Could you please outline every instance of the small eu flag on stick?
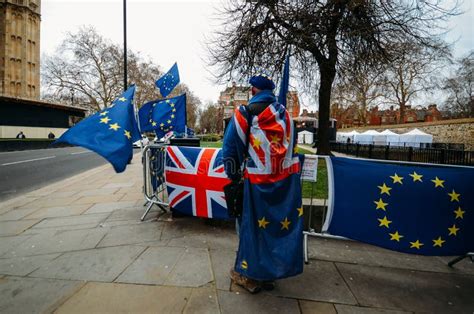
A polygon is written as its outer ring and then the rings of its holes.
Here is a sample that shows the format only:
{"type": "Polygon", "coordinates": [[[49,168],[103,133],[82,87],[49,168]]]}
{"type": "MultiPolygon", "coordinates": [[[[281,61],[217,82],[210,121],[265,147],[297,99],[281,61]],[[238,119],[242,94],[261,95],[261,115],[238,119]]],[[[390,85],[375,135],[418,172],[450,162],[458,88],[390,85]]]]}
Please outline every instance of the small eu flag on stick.
{"type": "Polygon", "coordinates": [[[120,96],[114,100],[111,106],[83,120],[64,133],[54,144],[64,142],[90,149],[103,157],[112,164],[116,172],[123,172],[133,155],[133,143],[141,138],[135,118],[132,101],[135,93],[135,85],[133,85],[120,96]]]}
{"type": "Polygon", "coordinates": [[[178,68],[177,63],[175,63],[165,75],[164,75],[155,82],[155,84],[160,91],[160,92],[163,97],[167,97],[178,84],[179,84],[180,80],[178,68]]]}

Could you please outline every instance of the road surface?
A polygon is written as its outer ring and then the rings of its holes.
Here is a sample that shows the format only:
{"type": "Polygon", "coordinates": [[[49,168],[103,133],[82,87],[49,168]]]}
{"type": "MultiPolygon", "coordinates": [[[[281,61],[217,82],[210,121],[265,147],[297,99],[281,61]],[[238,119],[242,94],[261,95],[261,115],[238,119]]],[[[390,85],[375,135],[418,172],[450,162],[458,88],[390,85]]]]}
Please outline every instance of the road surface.
{"type": "Polygon", "coordinates": [[[81,147],[68,147],[61,148],[21,151],[0,153],[0,202],[15,197],[20,196],[24,193],[31,191],[52,183],[107,163],[105,159],[97,154],[81,147]]]}

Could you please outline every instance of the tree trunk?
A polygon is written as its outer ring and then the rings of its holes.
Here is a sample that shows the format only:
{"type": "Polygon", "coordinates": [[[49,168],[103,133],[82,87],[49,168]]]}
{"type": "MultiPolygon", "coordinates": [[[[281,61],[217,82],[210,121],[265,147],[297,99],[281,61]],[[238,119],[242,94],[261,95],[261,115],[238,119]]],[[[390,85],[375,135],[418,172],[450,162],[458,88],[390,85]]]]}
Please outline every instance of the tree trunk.
{"type": "Polygon", "coordinates": [[[332,86],[336,73],[335,66],[331,66],[330,64],[325,63],[319,65],[320,73],[319,101],[319,120],[318,133],[317,140],[318,138],[317,153],[319,155],[329,155],[331,151],[330,152],[329,137],[329,129],[330,125],[329,121],[330,113],[330,105],[332,86]]]}
{"type": "Polygon", "coordinates": [[[399,119],[398,124],[403,124],[405,119],[406,104],[403,102],[402,101],[399,105],[399,119]]]}

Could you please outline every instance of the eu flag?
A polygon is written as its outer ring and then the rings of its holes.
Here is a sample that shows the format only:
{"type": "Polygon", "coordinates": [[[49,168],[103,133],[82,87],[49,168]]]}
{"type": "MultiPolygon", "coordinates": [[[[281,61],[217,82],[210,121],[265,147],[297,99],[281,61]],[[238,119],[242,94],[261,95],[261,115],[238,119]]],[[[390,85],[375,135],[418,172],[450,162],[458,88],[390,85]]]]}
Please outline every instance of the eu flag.
{"type": "Polygon", "coordinates": [[[329,215],[329,222],[327,230],[330,234],[342,236],[401,252],[425,255],[460,255],[474,251],[474,195],[473,191],[474,181],[474,168],[436,165],[410,164],[403,164],[375,161],[368,161],[337,157],[331,157],[334,176],[334,203],[329,215]]]}
{"type": "Polygon", "coordinates": [[[167,97],[180,81],[179,73],[177,63],[175,63],[165,75],[164,75],[155,82],[156,86],[159,88],[160,92],[163,97],[167,97]]]}
{"type": "Polygon", "coordinates": [[[281,81],[279,93],[278,100],[279,103],[286,107],[287,103],[287,95],[289,88],[289,54],[286,58],[283,73],[282,79],[281,81]]]}
{"type": "Polygon", "coordinates": [[[123,172],[128,162],[133,157],[133,143],[141,138],[134,115],[134,109],[132,103],[136,86],[132,85],[128,90],[123,93],[120,97],[114,100],[111,106],[83,120],[64,133],[55,143],[65,142],[87,148],[97,153],[102,156],[112,164],[116,172],[123,172]]]}
{"type": "Polygon", "coordinates": [[[164,136],[167,132],[172,131],[179,133],[184,133],[186,124],[186,94],[184,94],[179,96],[167,99],[159,100],[155,100],[147,103],[142,106],[139,111],[139,117],[140,129],[142,132],[149,131],[155,131],[158,137],[164,136]]]}

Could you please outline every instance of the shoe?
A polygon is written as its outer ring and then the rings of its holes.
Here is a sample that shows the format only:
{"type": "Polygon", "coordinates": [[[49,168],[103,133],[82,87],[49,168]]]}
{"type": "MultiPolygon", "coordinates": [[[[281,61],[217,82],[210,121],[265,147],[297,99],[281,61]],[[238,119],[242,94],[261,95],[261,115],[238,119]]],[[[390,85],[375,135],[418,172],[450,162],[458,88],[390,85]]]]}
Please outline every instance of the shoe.
{"type": "Polygon", "coordinates": [[[231,281],[236,284],[242,287],[252,294],[254,294],[260,292],[262,288],[261,287],[258,281],[253,280],[242,275],[238,273],[233,269],[231,269],[230,274],[231,281]]]}
{"type": "Polygon", "coordinates": [[[269,291],[274,290],[275,286],[275,281],[263,281],[262,283],[261,281],[261,286],[264,290],[269,291]]]}

